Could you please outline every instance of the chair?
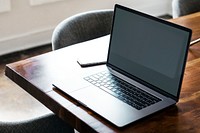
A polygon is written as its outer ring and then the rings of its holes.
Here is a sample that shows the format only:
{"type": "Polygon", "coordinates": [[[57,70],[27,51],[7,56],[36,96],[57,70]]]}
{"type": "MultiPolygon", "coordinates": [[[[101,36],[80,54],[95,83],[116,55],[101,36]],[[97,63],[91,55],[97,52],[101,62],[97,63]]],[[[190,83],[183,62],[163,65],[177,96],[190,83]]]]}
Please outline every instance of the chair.
{"type": "Polygon", "coordinates": [[[172,3],[172,12],[173,18],[175,18],[186,15],[196,12],[200,11],[200,0],[173,0],[172,3]]]}
{"type": "Polygon", "coordinates": [[[78,14],[68,18],[61,22],[55,29],[52,36],[52,49],[55,50],[78,43],[93,39],[106,35],[110,33],[111,29],[112,22],[113,10],[106,9],[104,10],[100,10],[90,11],[78,14]]]}
{"type": "Polygon", "coordinates": [[[0,133],[74,133],[74,129],[70,127],[63,121],[55,115],[53,113],[51,114],[45,115],[34,119],[22,121],[16,122],[1,122],[0,120],[0,133]]]}

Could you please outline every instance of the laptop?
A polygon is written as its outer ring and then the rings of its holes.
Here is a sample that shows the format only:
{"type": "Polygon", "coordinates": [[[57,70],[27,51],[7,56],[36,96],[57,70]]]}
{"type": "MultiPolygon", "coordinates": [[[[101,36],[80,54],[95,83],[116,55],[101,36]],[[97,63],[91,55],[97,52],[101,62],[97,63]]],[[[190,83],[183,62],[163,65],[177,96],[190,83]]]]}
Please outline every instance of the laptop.
{"type": "Polygon", "coordinates": [[[116,4],[114,8],[114,14],[107,59],[106,65],[95,66],[95,67],[82,68],[80,74],[72,77],[73,81],[65,79],[53,82],[53,85],[58,89],[93,111],[118,127],[123,127],[133,122],[135,122],[152,114],[168,107],[174,105],[178,102],[187,56],[192,31],[189,29],[172,23],[120,5],[116,4]]]}

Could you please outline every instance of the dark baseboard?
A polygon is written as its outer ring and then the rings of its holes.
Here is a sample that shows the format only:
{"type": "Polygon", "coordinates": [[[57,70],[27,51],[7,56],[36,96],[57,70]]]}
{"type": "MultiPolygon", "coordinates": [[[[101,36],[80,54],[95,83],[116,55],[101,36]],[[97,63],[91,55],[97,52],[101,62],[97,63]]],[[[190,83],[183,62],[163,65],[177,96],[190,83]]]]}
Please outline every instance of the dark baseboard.
{"type": "Polygon", "coordinates": [[[166,19],[172,19],[172,16],[168,14],[163,14],[165,15],[158,16],[159,18],[166,19]]]}
{"type": "Polygon", "coordinates": [[[15,52],[0,56],[0,64],[15,62],[16,61],[21,60],[32,57],[38,55],[48,52],[52,50],[51,44],[48,44],[41,46],[25,50],[15,52]]]}

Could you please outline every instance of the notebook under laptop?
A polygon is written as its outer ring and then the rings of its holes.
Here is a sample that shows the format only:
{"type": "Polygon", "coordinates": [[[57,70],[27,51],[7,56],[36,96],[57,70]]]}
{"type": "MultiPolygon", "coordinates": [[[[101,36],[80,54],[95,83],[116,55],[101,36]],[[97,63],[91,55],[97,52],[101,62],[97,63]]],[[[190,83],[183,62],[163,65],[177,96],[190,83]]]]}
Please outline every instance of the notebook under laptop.
{"type": "Polygon", "coordinates": [[[178,102],[185,67],[188,49],[191,36],[191,30],[187,28],[151,16],[120,5],[115,5],[114,11],[113,22],[108,53],[107,61],[106,65],[96,66],[95,67],[83,68],[84,74],[74,78],[73,84],[63,80],[56,81],[53,85],[85,106],[86,106],[118,127],[122,127],[136,121],[165,108],[175,104],[178,102]]]}

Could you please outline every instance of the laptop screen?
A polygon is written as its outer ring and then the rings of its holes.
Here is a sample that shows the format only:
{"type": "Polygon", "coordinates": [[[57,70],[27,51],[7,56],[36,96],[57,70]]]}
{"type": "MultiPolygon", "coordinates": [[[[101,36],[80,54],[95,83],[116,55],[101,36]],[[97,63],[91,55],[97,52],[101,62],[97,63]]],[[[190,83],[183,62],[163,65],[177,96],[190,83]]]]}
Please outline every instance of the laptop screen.
{"type": "Polygon", "coordinates": [[[115,6],[115,10],[109,50],[107,63],[109,65],[132,77],[134,77],[157,88],[174,96],[178,95],[182,80],[186,57],[187,57],[188,44],[190,39],[191,31],[188,29],[153,17],[133,10],[127,9],[118,5],[115,6]]]}

